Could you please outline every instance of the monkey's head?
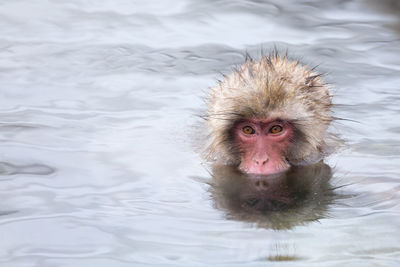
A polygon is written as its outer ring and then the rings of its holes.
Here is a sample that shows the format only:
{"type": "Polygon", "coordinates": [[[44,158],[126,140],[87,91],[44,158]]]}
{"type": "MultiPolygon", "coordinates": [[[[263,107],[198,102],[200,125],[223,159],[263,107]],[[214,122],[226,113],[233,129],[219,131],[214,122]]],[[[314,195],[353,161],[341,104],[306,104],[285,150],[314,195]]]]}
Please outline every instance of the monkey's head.
{"type": "Polygon", "coordinates": [[[329,152],[328,145],[335,137],[327,131],[328,127],[333,119],[331,110],[332,102],[328,86],[321,80],[321,75],[295,61],[290,61],[286,57],[280,57],[278,53],[267,56],[263,56],[259,62],[249,59],[229,75],[224,75],[224,79],[211,89],[207,102],[208,106],[207,120],[210,130],[210,142],[206,152],[206,157],[210,160],[220,163],[236,165],[245,173],[259,174],[266,175],[285,171],[292,165],[312,164],[320,160],[329,152]]]}

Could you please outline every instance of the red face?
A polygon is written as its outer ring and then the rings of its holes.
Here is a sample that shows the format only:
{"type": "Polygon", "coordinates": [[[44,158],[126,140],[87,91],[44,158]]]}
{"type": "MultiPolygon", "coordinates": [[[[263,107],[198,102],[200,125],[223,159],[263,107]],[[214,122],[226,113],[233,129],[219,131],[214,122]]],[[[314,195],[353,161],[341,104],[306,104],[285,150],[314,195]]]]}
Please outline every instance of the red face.
{"type": "Polygon", "coordinates": [[[293,136],[293,128],[289,123],[279,120],[254,119],[238,123],[234,128],[236,142],[237,142],[241,152],[241,163],[239,167],[243,172],[254,174],[267,175],[285,171],[290,167],[285,158],[285,154],[293,136]]]}

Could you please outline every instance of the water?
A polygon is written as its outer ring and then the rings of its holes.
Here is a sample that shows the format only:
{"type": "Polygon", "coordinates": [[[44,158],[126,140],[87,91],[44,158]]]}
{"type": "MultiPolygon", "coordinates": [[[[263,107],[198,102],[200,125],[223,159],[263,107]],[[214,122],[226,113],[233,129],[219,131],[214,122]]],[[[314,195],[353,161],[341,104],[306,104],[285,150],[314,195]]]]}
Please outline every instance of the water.
{"type": "Polygon", "coordinates": [[[139,266],[147,264],[157,266],[267,266],[271,265],[330,266],[398,266],[400,262],[400,176],[400,36],[400,7],[396,1],[190,1],[51,1],[3,0],[0,5],[0,137],[1,145],[0,168],[0,266],[139,266]],[[254,184],[241,180],[245,187],[228,186],[230,181],[203,164],[193,145],[204,130],[196,127],[205,108],[203,100],[208,88],[234,65],[243,63],[245,50],[256,58],[262,49],[269,51],[274,45],[306,63],[319,66],[319,71],[328,72],[327,81],[335,85],[336,116],[352,120],[335,125],[348,143],[348,148],[328,158],[318,176],[294,186],[276,187],[278,201],[265,193],[260,203],[252,194],[257,187],[262,189],[263,181],[254,184]],[[243,201],[240,189],[248,206],[235,205],[243,201]],[[298,189],[306,190],[299,198],[298,189]]]}

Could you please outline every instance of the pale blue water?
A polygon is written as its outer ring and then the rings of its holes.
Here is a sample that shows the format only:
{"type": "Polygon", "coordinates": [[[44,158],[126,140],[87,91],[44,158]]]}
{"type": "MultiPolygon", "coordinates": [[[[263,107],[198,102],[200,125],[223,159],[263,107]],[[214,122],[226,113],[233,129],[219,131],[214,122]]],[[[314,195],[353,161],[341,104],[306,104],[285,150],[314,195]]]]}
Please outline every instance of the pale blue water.
{"type": "MultiPolygon", "coordinates": [[[[400,266],[400,36],[400,7],[396,1],[196,1],[192,0],[170,1],[73,1],[3,0],[0,4],[0,199],[0,266],[186,266],[349,266],[400,266]],[[343,121],[335,127],[348,140],[348,148],[325,160],[333,170],[332,176],[322,173],[319,179],[292,212],[259,217],[251,207],[259,205],[250,198],[249,207],[235,209],[236,193],[240,191],[246,196],[263,183],[238,188],[226,186],[226,179],[212,181],[210,172],[193,148],[194,138],[199,117],[205,107],[203,100],[208,88],[234,65],[243,62],[245,50],[256,58],[262,49],[271,50],[274,45],[307,63],[319,66],[320,71],[328,72],[327,80],[335,86],[336,116],[358,121],[343,121]],[[225,197],[230,191],[234,198],[225,197]]],[[[280,196],[285,205],[291,204],[286,188],[280,196]]]]}

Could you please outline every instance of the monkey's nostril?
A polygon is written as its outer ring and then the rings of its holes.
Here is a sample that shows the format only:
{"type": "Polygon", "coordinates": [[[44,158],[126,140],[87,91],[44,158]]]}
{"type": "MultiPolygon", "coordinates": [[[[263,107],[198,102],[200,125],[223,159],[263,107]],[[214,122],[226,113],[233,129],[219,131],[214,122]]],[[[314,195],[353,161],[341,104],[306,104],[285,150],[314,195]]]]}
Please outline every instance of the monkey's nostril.
{"type": "Polygon", "coordinates": [[[261,166],[265,165],[268,161],[268,159],[260,159],[262,160],[257,159],[253,159],[254,163],[259,166],[261,166]]]}

